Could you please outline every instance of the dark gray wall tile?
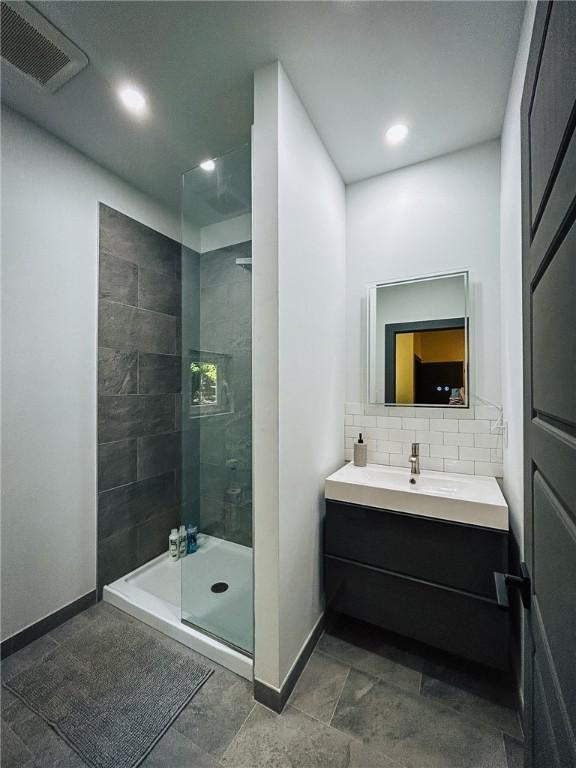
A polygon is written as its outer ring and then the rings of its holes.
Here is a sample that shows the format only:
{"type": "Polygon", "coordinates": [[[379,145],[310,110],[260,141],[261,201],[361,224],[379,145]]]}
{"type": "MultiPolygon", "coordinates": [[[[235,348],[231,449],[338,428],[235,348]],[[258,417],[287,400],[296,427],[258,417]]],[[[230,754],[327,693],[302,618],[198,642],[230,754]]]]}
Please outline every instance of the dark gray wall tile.
{"type": "Polygon", "coordinates": [[[101,255],[99,265],[99,297],[105,299],[135,306],[138,304],[138,270],[135,264],[109,255],[101,255]]]}
{"type": "Polygon", "coordinates": [[[137,465],[138,479],[142,479],[155,476],[179,468],[181,461],[181,433],[174,432],[152,436],[146,436],[138,439],[138,458],[137,465]]]}
{"type": "Polygon", "coordinates": [[[138,306],[163,313],[176,316],[180,314],[181,300],[181,280],[168,275],[160,275],[156,272],[140,268],[138,276],[138,306]]]}
{"type": "Polygon", "coordinates": [[[170,472],[160,476],[136,482],[100,493],[98,497],[98,537],[100,541],[141,524],[155,516],[168,515],[179,509],[179,500],[177,499],[174,473],[170,472]]]}
{"type": "Polygon", "coordinates": [[[135,394],[137,390],[137,351],[127,352],[103,347],[99,347],[98,352],[98,394],[135,394]]]}
{"type": "Polygon", "coordinates": [[[171,354],[175,354],[177,350],[177,319],[174,317],[101,299],[99,305],[99,346],[113,348],[121,350],[135,350],[171,354]]]}
{"type": "Polygon", "coordinates": [[[147,562],[161,554],[168,551],[168,539],[171,529],[179,526],[180,522],[180,511],[178,507],[174,509],[153,518],[138,526],[136,530],[137,542],[137,554],[138,564],[141,565],[147,562]]]}
{"type": "Polygon", "coordinates": [[[139,393],[146,394],[180,393],[181,389],[181,358],[177,356],[148,353],[139,353],[139,393]]]}
{"type": "Polygon", "coordinates": [[[135,438],[98,445],[98,491],[103,491],[133,482],[137,479],[137,455],[135,438]]]}
{"type": "Polygon", "coordinates": [[[99,442],[105,443],[128,438],[173,431],[174,425],[174,395],[130,395],[126,396],[99,396],[98,419],[98,434],[99,442]]]}
{"type": "Polygon", "coordinates": [[[180,245],[175,241],[163,235],[125,215],[100,203],[100,217],[99,240],[100,256],[109,255],[124,259],[157,272],[174,275],[177,261],[180,257],[180,245]]]}
{"type": "Polygon", "coordinates": [[[114,581],[137,567],[137,538],[135,529],[127,529],[114,536],[99,542],[97,563],[98,575],[98,586],[101,587],[114,581]]]}

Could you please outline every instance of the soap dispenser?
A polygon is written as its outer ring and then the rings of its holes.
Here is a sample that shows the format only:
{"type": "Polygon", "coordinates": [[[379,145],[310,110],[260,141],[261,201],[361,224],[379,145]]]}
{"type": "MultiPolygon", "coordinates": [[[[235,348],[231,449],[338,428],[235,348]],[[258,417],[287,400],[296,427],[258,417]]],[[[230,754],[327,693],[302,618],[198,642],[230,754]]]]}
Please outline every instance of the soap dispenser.
{"type": "Polygon", "coordinates": [[[362,433],[359,433],[359,438],[354,444],[354,465],[362,467],[366,466],[367,462],[367,446],[362,437],[362,433]]]}

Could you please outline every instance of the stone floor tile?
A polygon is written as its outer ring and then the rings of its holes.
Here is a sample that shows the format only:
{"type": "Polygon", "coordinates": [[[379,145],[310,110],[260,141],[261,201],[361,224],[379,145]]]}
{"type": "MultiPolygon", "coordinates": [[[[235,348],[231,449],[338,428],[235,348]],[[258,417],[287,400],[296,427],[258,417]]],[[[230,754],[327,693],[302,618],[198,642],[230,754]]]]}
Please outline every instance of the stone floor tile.
{"type": "Polygon", "coordinates": [[[251,683],[227,670],[216,670],[176,720],[173,727],[202,749],[218,758],[222,755],[248,716],[254,705],[251,683]]]}
{"type": "Polygon", "coordinates": [[[23,768],[28,765],[32,758],[32,754],[23,742],[12,730],[5,722],[2,722],[1,731],[1,768],[23,768]]]}
{"type": "Polygon", "coordinates": [[[400,639],[365,623],[342,617],[324,633],[317,646],[318,651],[354,668],[372,674],[410,691],[418,692],[421,684],[421,670],[424,662],[422,658],[411,650],[407,650],[408,643],[404,644],[400,639]]]}
{"type": "Polygon", "coordinates": [[[451,707],[474,722],[481,722],[507,733],[517,738],[523,738],[517,711],[513,680],[507,674],[452,657],[445,663],[428,663],[424,665],[421,692],[422,696],[432,698],[441,703],[451,707]]]}
{"type": "Polygon", "coordinates": [[[333,726],[366,743],[407,768],[507,768],[502,735],[491,729],[477,728],[456,712],[420,696],[411,694],[374,677],[352,670],[348,678],[332,721],[333,726]]]}
{"type": "Polygon", "coordinates": [[[315,652],[311,656],[291,695],[289,703],[293,706],[318,720],[329,724],[335,709],[349,671],[350,667],[322,654],[315,652]]]}
{"type": "Polygon", "coordinates": [[[174,728],[170,728],[147,757],[142,764],[142,768],[219,768],[220,764],[174,728]]]}
{"type": "Polygon", "coordinates": [[[257,704],[220,761],[227,768],[395,768],[393,764],[384,757],[373,752],[369,747],[289,706],[280,716],[257,704]]]}
{"type": "Polygon", "coordinates": [[[1,674],[3,680],[7,680],[11,677],[23,671],[39,661],[46,655],[57,648],[58,646],[54,641],[47,636],[43,636],[28,645],[4,659],[1,663],[1,674]]]}

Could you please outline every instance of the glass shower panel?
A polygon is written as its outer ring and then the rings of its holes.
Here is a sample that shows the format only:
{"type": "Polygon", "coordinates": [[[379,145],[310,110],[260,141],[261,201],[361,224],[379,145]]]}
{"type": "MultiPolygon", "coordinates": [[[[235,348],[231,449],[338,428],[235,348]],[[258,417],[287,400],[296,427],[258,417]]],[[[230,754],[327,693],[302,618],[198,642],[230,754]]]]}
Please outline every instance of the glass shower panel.
{"type": "Polygon", "coordinates": [[[181,561],[182,620],[250,655],[253,645],[252,488],[251,317],[251,148],[247,145],[184,173],[182,191],[182,424],[182,520],[199,528],[199,548],[181,561]]]}

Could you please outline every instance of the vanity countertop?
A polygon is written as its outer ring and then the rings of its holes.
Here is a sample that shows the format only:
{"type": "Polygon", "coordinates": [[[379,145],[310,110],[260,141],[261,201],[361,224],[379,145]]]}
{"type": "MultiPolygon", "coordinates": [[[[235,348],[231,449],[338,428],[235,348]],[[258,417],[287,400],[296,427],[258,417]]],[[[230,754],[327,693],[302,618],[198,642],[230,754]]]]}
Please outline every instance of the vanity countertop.
{"type": "Polygon", "coordinates": [[[416,483],[410,484],[410,468],[371,464],[360,468],[350,462],[325,479],[325,497],[331,500],[407,513],[411,514],[507,531],[509,526],[508,507],[495,478],[424,470],[415,477],[416,483]]]}

